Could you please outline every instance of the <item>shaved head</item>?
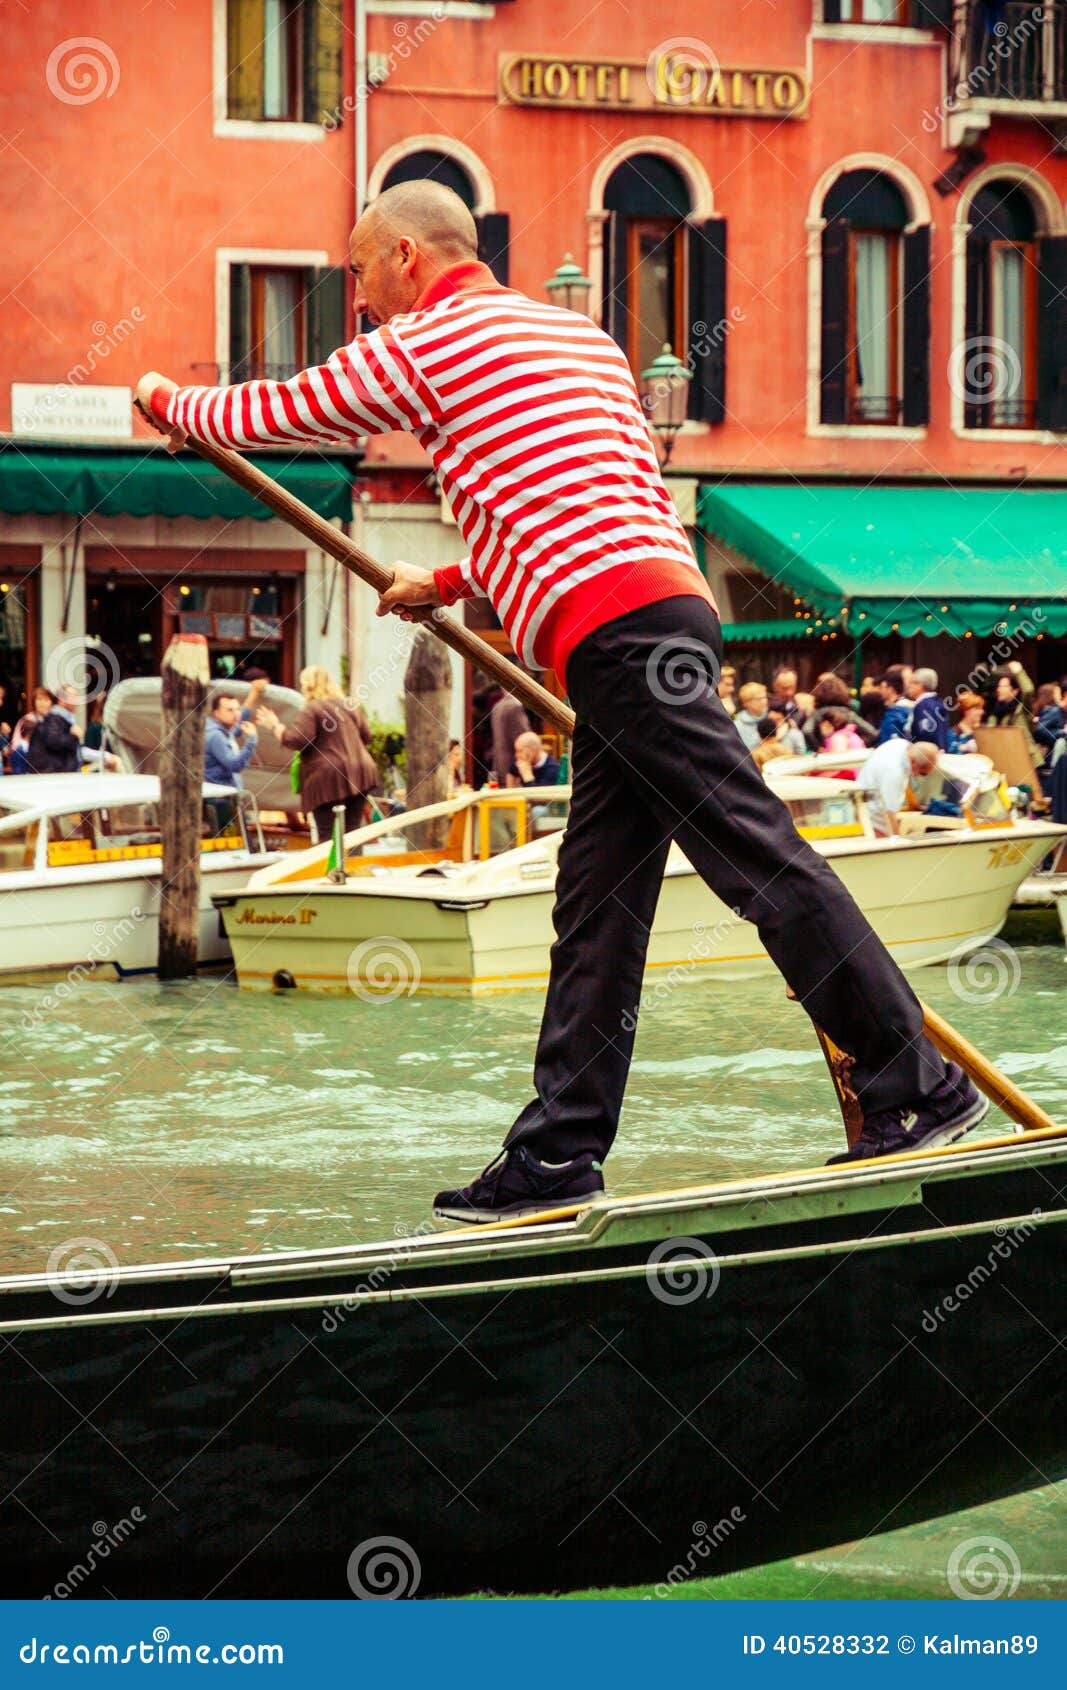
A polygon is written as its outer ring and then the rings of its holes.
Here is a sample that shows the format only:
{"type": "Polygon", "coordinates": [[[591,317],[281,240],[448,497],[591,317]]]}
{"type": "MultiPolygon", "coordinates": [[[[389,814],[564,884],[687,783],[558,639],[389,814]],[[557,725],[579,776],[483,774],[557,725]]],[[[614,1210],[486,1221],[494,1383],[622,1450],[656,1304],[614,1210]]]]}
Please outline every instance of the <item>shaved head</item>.
{"type": "Polygon", "coordinates": [[[353,230],[350,242],[350,266],[356,282],[355,309],[379,324],[412,309],[420,296],[442,272],[456,264],[477,261],[478,234],[473,216],[457,193],[435,180],[423,179],[400,184],[386,190],[365,210],[353,230]]]}
{"type": "Polygon", "coordinates": [[[414,237],[424,252],[454,262],[476,258],[478,239],[474,218],[462,199],[451,189],[431,179],[422,179],[399,184],[386,190],[374,201],[365,214],[371,221],[371,226],[396,237],[407,235],[414,237]]]}

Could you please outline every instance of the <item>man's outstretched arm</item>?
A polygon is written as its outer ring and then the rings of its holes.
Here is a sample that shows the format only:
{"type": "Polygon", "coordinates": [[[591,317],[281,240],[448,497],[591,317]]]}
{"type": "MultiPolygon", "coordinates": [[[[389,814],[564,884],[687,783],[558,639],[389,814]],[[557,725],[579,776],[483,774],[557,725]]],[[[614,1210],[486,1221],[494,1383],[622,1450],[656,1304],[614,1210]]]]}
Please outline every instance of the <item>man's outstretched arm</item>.
{"type": "Polygon", "coordinates": [[[433,420],[432,396],[394,334],[375,331],[334,352],[325,364],[302,371],[286,381],[254,380],[227,387],[178,387],[154,370],[141,377],[136,397],[143,412],[164,432],[177,432],[211,444],[232,447],[357,440],[365,435],[414,429],[433,420]]]}

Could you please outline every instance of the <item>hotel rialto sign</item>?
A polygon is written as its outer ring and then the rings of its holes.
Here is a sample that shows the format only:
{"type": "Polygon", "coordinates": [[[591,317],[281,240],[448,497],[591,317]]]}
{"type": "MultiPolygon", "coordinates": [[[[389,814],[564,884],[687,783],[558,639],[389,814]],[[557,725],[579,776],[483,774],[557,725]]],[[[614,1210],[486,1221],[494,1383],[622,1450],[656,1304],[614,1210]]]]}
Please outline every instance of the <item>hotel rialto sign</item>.
{"type": "Polygon", "coordinates": [[[794,67],[720,65],[704,42],[666,42],[645,60],[570,58],[532,54],[501,54],[499,60],[500,94],[505,102],[524,106],[619,110],[639,113],[674,111],[691,115],[797,118],[806,116],[810,90],[805,70],[794,67]]]}

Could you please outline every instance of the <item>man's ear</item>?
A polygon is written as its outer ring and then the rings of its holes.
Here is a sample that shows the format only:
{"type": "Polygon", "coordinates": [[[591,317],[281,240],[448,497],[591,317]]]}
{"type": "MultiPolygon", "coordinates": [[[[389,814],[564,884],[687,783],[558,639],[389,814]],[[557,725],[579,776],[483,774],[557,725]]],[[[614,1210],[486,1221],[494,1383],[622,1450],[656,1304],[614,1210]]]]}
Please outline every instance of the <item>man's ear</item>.
{"type": "Polygon", "coordinates": [[[410,274],[414,267],[418,257],[418,249],[414,240],[407,236],[400,236],[397,243],[397,250],[402,271],[405,275],[410,274]]]}

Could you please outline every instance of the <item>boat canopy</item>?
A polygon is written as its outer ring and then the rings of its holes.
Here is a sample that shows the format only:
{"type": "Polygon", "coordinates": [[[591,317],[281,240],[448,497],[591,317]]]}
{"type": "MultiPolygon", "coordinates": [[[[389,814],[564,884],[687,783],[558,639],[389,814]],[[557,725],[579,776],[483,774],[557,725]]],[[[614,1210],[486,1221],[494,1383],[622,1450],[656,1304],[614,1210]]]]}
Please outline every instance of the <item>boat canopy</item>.
{"type": "MultiPolygon", "coordinates": [[[[0,782],[0,832],[23,828],[32,821],[55,816],[158,803],[160,796],[160,782],[157,776],[107,773],[62,773],[53,775],[29,774],[5,777],[0,782]]],[[[238,794],[235,787],[203,782],[202,794],[205,799],[231,799],[238,794]]]]}
{"type": "MultiPolygon", "coordinates": [[[[108,744],[133,772],[153,774],[158,770],[162,729],[161,677],[153,676],[124,679],[110,690],[104,704],[103,719],[108,744]]],[[[283,746],[272,733],[260,733],[255,753],[243,773],[243,788],[253,794],[260,809],[293,812],[300,810],[300,798],[293,792],[290,777],[293,749],[283,746]]],[[[272,685],[267,687],[261,702],[276,712],[285,727],[291,725],[304,703],[301,693],[286,687],[272,685]]],[[[211,683],[211,696],[224,692],[245,701],[250,682],[217,678],[211,683]]]]}

